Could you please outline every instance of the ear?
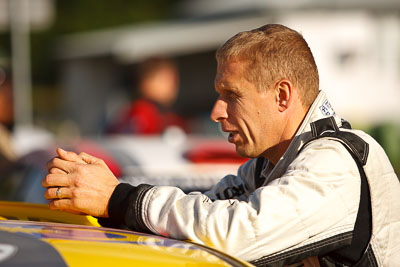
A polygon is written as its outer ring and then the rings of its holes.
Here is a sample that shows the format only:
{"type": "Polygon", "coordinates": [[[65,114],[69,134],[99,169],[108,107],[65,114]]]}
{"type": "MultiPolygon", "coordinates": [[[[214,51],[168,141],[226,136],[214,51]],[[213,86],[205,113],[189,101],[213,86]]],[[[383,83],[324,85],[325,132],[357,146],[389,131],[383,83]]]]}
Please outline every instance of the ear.
{"type": "Polygon", "coordinates": [[[278,111],[282,112],[288,109],[292,101],[293,86],[292,82],[286,79],[282,79],[276,83],[275,88],[276,98],[276,102],[278,106],[278,111]]]}

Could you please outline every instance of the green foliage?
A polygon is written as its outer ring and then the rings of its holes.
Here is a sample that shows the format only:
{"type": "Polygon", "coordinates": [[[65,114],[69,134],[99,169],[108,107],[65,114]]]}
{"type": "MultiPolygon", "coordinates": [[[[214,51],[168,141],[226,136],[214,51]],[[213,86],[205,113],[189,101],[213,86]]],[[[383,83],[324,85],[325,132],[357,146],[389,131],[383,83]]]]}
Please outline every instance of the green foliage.
{"type": "Polygon", "coordinates": [[[172,17],[172,10],[173,4],[182,0],[115,0],[111,1],[103,0],[59,0],[56,2],[57,18],[55,25],[57,32],[62,33],[69,33],[73,32],[93,30],[138,22],[164,19],[172,17]]]}
{"type": "Polygon", "coordinates": [[[60,35],[72,33],[97,30],[156,20],[172,18],[173,14],[173,6],[181,0],[115,0],[111,1],[101,0],[57,0],[55,3],[55,19],[54,23],[48,30],[39,32],[33,32],[31,38],[32,71],[34,84],[48,84],[55,83],[56,79],[54,64],[57,64],[53,60],[55,42],[60,35]]]}
{"type": "Polygon", "coordinates": [[[384,149],[388,156],[399,178],[400,178],[400,125],[392,123],[384,123],[377,125],[372,128],[368,131],[371,136],[373,136],[384,149]]]}

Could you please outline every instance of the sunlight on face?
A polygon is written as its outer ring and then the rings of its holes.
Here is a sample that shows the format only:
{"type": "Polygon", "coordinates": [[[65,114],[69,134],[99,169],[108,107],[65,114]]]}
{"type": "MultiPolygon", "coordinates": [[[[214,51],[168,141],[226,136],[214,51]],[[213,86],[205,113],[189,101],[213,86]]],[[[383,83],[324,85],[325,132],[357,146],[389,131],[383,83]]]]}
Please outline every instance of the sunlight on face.
{"type": "Polygon", "coordinates": [[[228,61],[218,65],[217,74],[215,80],[215,88],[219,95],[211,114],[211,120],[221,123],[221,129],[229,134],[228,141],[235,144],[237,153],[242,156],[247,157],[257,157],[263,154],[265,151],[274,146],[279,142],[279,128],[276,124],[278,113],[274,99],[275,99],[274,90],[269,90],[260,92],[255,85],[249,82],[245,77],[244,65],[239,61],[228,61]]]}

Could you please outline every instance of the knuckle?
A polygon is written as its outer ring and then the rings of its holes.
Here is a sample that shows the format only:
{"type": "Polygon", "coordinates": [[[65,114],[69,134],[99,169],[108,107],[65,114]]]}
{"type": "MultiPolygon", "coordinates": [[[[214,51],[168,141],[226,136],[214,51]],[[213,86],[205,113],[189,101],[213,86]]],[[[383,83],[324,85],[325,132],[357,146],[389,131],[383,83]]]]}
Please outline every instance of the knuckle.
{"type": "Polygon", "coordinates": [[[74,199],[78,198],[80,195],[80,190],[77,188],[73,188],[75,189],[71,189],[71,198],[74,199]]]}
{"type": "Polygon", "coordinates": [[[51,170],[49,169],[54,168],[60,165],[61,160],[59,158],[55,157],[53,158],[49,161],[48,162],[46,166],[47,170],[51,170]]]}
{"type": "Polygon", "coordinates": [[[52,160],[47,161],[46,165],[46,169],[49,170],[51,167],[52,169],[53,164],[54,166],[53,161],[55,159],[50,159],[52,160]]]}
{"type": "Polygon", "coordinates": [[[88,171],[85,169],[87,169],[85,165],[81,164],[77,164],[76,167],[76,171],[79,173],[84,174],[88,171]]]}
{"type": "Polygon", "coordinates": [[[74,209],[80,209],[79,202],[77,199],[72,198],[70,201],[71,205],[71,207],[74,207],[74,209]]]}
{"type": "Polygon", "coordinates": [[[61,204],[60,206],[61,202],[60,200],[54,200],[53,202],[54,208],[57,208],[55,209],[60,208],[61,204]]]}
{"type": "Polygon", "coordinates": [[[65,173],[62,171],[58,168],[56,168],[52,167],[49,171],[50,174],[65,173]]]}
{"type": "Polygon", "coordinates": [[[83,180],[82,176],[76,176],[74,179],[74,185],[79,188],[80,187],[84,185],[84,178],[83,180]]]}
{"type": "Polygon", "coordinates": [[[51,174],[47,174],[43,179],[42,182],[42,186],[46,187],[47,186],[51,184],[51,174]]]}
{"type": "Polygon", "coordinates": [[[50,200],[49,191],[50,190],[46,190],[44,193],[44,198],[48,200],[49,198],[50,200]]]}

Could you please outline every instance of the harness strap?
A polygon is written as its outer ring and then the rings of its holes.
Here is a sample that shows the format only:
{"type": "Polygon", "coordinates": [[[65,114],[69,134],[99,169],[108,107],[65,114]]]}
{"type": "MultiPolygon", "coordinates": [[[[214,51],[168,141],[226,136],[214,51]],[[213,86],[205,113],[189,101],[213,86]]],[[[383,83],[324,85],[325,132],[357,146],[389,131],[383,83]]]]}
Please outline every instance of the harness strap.
{"type": "Polygon", "coordinates": [[[361,179],[360,198],[359,207],[353,233],[351,245],[334,251],[319,258],[328,257],[332,260],[349,265],[354,265],[361,259],[368,246],[372,232],[372,215],[370,194],[367,177],[363,168],[365,165],[368,157],[369,149],[369,145],[360,137],[350,132],[340,130],[337,125],[333,117],[329,117],[311,123],[311,126],[313,138],[304,144],[302,149],[308,144],[313,141],[322,138],[326,138],[338,141],[347,149],[357,164],[361,179]]]}
{"type": "MultiPolygon", "coordinates": [[[[288,264],[293,263],[305,258],[318,255],[321,266],[350,266],[362,263],[362,266],[377,266],[376,261],[369,243],[372,232],[372,215],[370,194],[368,182],[363,166],[366,164],[369,152],[369,145],[361,138],[355,134],[350,132],[340,130],[333,117],[328,117],[311,123],[311,128],[312,138],[303,145],[298,153],[299,153],[310,143],[321,138],[326,138],[340,142],[349,152],[357,164],[361,179],[360,198],[359,206],[356,220],[353,231],[349,233],[350,242],[342,242],[342,246],[338,247],[339,243],[336,245],[316,245],[314,249],[308,249],[306,253],[296,253],[295,251],[284,253],[286,256],[279,254],[280,256],[273,255],[264,257],[257,260],[252,263],[258,266],[280,266],[283,264],[288,264]]],[[[255,173],[255,184],[260,186],[260,177],[264,161],[264,157],[257,158],[255,173]]],[[[351,129],[351,125],[346,121],[342,120],[342,128],[351,129]]],[[[333,240],[335,237],[329,238],[333,240]]]]}
{"type": "MultiPolygon", "coordinates": [[[[329,137],[335,139],[339,141],[348,149],[350,153],[356,157],[356,162],[358,162],[363,166],[365,165],[368,157],[369,149],[369,145],[362,138],[355,134],[350,132],[345,131],[341,131],[338,127],[333,117],[326,117],[328,118],[321,119],[310,124],[313,138],[307,142],[303,145],[302,149],[309,143],[317,139],[324,137],[329,137]]],[[[345,121],[344,125],[348,127],[350,124],[345,121]]]]}

